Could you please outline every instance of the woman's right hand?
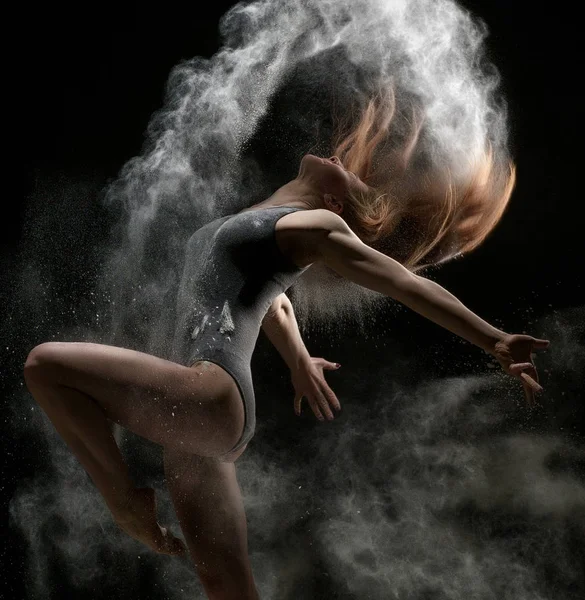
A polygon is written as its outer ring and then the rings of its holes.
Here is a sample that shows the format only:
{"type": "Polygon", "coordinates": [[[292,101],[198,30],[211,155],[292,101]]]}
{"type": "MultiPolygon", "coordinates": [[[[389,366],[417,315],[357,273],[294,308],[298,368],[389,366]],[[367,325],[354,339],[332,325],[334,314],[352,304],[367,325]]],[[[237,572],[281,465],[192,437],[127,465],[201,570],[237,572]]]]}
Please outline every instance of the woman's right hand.
{"type": "Polygon", "coordinates": [[[528,335],[520,334],[505,334],[495,345],[492,354],[498,361],[506,373],[511,375],[521,380],[525,393],[528,404],[533,407],[535,400],[535,393],[543,392],[543,388],[539,385],[538,373],[532,361],[531,353],[536,350],[547,349],[550,343],[548,340],[538,339],[528,335]]]}
{"type": "Polygon", "coordinates": [[[332,391],[324,377],[324,370],[337,370],[342,365],[328,361],[324,358],[310,357],[309,361],[305,361],[298,369],[291,373],[292,382],[295,390],[294,407],[295,412],[299,417],[301,413],[301,402],[303,397],[307,398],[309,404],[315,415],[321,421],[325,420],[323,414],[327,420],[333,420],[334,416],[331,407],[335,408],[338,412],[342,409],[334,392],[332,391]]]}

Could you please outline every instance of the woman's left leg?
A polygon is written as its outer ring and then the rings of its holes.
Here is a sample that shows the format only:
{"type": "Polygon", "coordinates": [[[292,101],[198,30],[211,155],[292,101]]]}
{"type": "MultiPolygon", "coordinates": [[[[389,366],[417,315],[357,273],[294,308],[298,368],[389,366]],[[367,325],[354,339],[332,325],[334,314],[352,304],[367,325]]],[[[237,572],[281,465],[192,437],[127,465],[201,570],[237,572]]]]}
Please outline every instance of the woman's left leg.
{"type": "Polygon", "coordinates": [[[210,600],[259,600],[248,553],[247,524],[243,501],[237,479],[234,462],[223,462],[215,458],[206,458],[166,448],[164,452],[164,466],[166,481],[192,559],[200,579],[210,600]]]}
{"type": "Polygon", "coordinates": [[[30,353],[25,366],[25,379],[29,390],[93,480],[120,526],[156,551],[170,553],[180,550],[177,542],[158,527],[152,514],[155,508],[152,490],[136,490],[111,431],[111,421],[115,421],[128,429],[161,445],[207,456],[222,455],[234,445],[241,434],[244,419],[242,402],[234,402],[230,389],[235,384],[223,370],[212,371],[199,375],[198,371],[153,356],[131,350],[98,344],[50,342],[36,347],[30,353]],[[137,509],[147,521],[148,532],[140,532],[141,524],[131,522],[137,509]]]}

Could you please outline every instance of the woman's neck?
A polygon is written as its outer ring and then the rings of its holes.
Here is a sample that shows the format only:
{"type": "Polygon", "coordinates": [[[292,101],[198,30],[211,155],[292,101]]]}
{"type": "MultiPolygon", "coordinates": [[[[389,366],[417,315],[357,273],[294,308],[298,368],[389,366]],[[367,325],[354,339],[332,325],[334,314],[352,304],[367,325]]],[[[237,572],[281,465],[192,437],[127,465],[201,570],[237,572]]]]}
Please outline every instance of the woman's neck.
{"type": "Polygon", "coordinates": [[[311,209],[320,208],[321,204],[319,198],[311,187],[305,182],[298,179],[294,179],[276,190],[269,198],[257,204],[243,210],[244,211],[270,207],[285,206],[306,209],[311,209]]]}

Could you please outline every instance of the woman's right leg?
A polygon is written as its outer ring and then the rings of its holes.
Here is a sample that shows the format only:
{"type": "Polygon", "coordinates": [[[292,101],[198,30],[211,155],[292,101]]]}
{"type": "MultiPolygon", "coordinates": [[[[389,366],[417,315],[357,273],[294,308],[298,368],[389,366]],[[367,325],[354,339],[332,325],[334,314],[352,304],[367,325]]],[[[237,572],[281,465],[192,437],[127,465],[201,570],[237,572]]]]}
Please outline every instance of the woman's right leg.
{"type": "Polygon", "coordinates": [[[193,561],[201,581],[210,600],[259,600],[252,573],[248,552],[246,516],[233,462],[222,462],[216,458],[207,458],[164,447],[164,463],[165,475],[175,509],[193,561]]]}

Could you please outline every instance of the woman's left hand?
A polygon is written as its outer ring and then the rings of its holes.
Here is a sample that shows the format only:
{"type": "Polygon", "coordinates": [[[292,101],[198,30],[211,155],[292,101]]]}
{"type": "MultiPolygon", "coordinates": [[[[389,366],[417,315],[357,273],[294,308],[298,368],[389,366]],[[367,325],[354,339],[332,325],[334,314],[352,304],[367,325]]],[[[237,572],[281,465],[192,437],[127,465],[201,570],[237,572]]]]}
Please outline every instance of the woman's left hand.
{"type": "Polygon", "coordinates": [[[532,361],[532,353],[537,350],[548,348],[550,342],[547,340],[535,338],[529,335],[519,334],[506,334],[501,340],[496,343],[492,354],[498,361],[506,373],[518,378],[522,381],[527,401],[529,405],[534,405],[535,401],[535,392],[539,393],[544,390],[540,385],[537,371],[532,361]]]}
{"type": "Polygon", "coordinates": [[[306,362],[302,367],[291,373],[292,382],[295,390],[294,409],[298,417],[301,413],[301,402],[303,397],[306,397],[312,410],[318,419],[322,421],[324,420],[323,414],[331,421],[334,417],[329,405],[334,407],[337,411],[342,410],[339,401],[334,393],[331,389],[326,381],[323,373],[324,369],[331,370],[336,370],[341,366],[337,363],[333,363],[321,358],[311,357],[310,362],[306,362]]]}

